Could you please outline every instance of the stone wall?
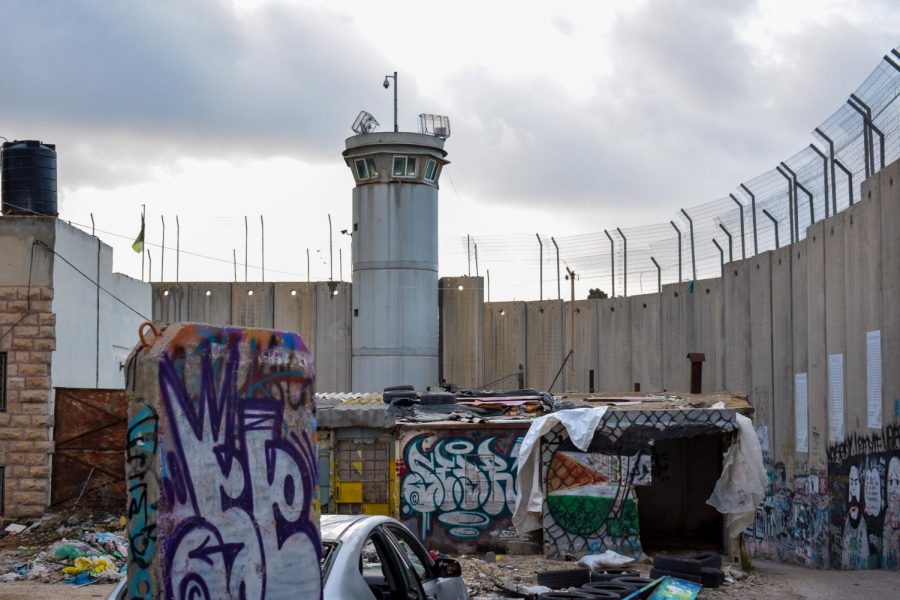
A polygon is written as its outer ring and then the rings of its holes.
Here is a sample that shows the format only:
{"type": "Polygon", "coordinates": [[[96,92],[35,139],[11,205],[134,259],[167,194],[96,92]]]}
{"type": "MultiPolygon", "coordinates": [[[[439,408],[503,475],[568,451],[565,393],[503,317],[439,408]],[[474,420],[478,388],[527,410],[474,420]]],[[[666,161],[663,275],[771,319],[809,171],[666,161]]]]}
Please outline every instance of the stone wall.
{"type": "Polygon", "coordinates": [[[4,516],[12,518],[42,514],[48,500],[50,467],[51,385],[49,374],[52,352],[55,348],[55,316],[51,309],[52,289],[48,287],[34,287],[18,286],[0,286],[0,351],[7,353],[6,410],[0,413],[0,465],[5,467],[4,516]]]}

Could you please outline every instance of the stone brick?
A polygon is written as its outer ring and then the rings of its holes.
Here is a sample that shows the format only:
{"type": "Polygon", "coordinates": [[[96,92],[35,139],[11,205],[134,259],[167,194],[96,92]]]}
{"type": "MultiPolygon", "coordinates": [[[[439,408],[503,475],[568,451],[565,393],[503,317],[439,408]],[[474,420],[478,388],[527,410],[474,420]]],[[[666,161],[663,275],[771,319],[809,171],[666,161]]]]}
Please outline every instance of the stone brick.
{"type": "Polygon", "coordinates": [[[35,325],[27,325],[23,323],[15,329],[15,334],[17,337],[28,338],[32,338],[37,337],[39,332],[39,328],[35,325]]]}
{"type": "Polygon", "coordinates": [[[49,415],[45,414],[36,414],[28,416],[31,426],[43,427],[47,427],[51,424],[50,420],[49,415]]]}
{"type": "Polygon", "coordinates": [[[51,386],[51,379],[48,377],[29,377],[25,379],[25,387],[29,389],[49,389],[51,386]]]}
{"type": "Polygon", "coordinates": [[[9,377],[7,380],[7,390],[17,390],[24,389],[25,385],[25,377],[9,377]]]}
{"type": "Polygon", "coordinates": [[[9,453],[9,462],[18,465],[21,470],[16,476],[26,477],[28,473],[28,467],[43,466],[48,465],[48,454],[30,452],[26,453],[9,453]]]}
{"type": "Polygon", "coordinates": [[[55,338],[39,338],[34,340],[34,350],[39,351],[52,351],[56,349],[56,342],[55,338]]]}
{"type": "Polygon", "coordinates": [[[15,287],[0,287],[0,300],[15,300],[19,298],[18,291],[15,287]]]}
{"type": "Polygon", "coordinates": [[[30,351],[33,347],[33,340],[29,338],[22,338],[16,335],[11,343],[11,348],[15,350],[26,350],[30,351]]]}
{"type": "Polygon", "coordinates": [[[48,376],[48,369],[46,363],[35,363],[33,364],[24,364],[19,366],[19,375],[23,375],[27,377],[40,376],[48,376]]]}
{"type": "Polygon", "coordinates": [[[46,502],[46,492],[34,491],[15,491],[10,493],[7,502],[7,506],[20,506],[23,512],[18,514],[30,514],[26,511],[33,510],[37,506],[37,512],[41,512],[46,502]]]}
{"type": "MultiPolygon", "coordinates": [[[[51,353],[46,351],[40,351],[36,349],[30,352],[30,360],[27,362],[36,363],[42,363],[49,364],[51,360],[51,353]]],[[[34,341],[37,343],[38,339],[34,341]]]]}
{"type": "Polygon", "coordinates": [[[43,313],[48,313],[52,310],[51,307],[51,303],[49,300],[33,299],[31,301],[31,308],[32,312],[43,313]]]}
{"type": "Polygon", "coordinates": [[[11,360],[16,362],[23,363],[31,362],[31,352],[27,351],[18,351],[11,354],[11,360]]]}
{"type": "Polygon", "coordinates": [[[19,414],[17,415],[14,414],[11,419],[10,424],[13,427],[27,427],[31,425],[32,416],[19,414]]]}
{"type": "Polygon", "coordinates": [[[29,468],[30,476],[37,478],[48,478],[50,475],[50,470],[48,466],[33,466],[29,468]]]}
{"type": "Polygon", "coordinates": [[[8,411],[4,412],[0,412],[0,439],[3,439],[3,435],[2,428],[8,426],[11,416],[8,411]]]}
{"type": "Polygon", "coordinates": [[[39,328],[39,337],[43,339],[48,339],[55,338],[55,325],[41,325],[39,328]]]}
{"type": "Polygon", "coordinates": [[[44,479],[29,477],[29,478],[18,479],[16,489],[20,492],[44,492],[46,489],[46,480],[44,479]]]}
{"type": "Polygon", "coordinates": [[[52,288],[48,288],[42,287],[40,290],[40,298],[45,299],[52,300],[54,296],[54,291],[52,288]]]}
{"type": "Polygon", "coordinates": [[[19,453],[20,454],[7,453],[6,477],[8,483],[18,479],[27,477],[29,465],[22,464],[23,457],[28,455],[19,453]]]}
{"type": "Polygon", "coordinates": [[[36,452],[51,453],[53,450],[53,442],[49,440],[44,440],[40,441],[36,441],[32,442],[33,446],[33,450],[36,452]]]}
{"type": "Polygon", "coordinates": [[[43,401],[39,402],[22,403],[16,411],[22,414],[35,415],[44,415],[48,414],[48,407],[46,402],[43,401]]]}
{"type": "Polygon", "coordinates": [[[19,397],[22,402],[47,402],[48,398],[48,390],[24,390],[19,393],[19,397]]]}
{"type": "Polygon", "coordinates": [[[15,453],[16,452],[32,452],[34,449],[34,442],[30,441],[16,441],[10,442],[7,446],[7,451],[15,453]]]}
{"type": "Polygon", "coordinates": [[[10,326],[16,323],[22,318],[22,314],[13,313],[11,312],[5,311],[0,314],[0,325],[5,326],[10,326]]]}
{"type": "Polygon", "coordinates": [[[7,311],[13,313],[24,313],[28,311],[28,304],[27,300],[9,300],[7,306],[7,311]]]}

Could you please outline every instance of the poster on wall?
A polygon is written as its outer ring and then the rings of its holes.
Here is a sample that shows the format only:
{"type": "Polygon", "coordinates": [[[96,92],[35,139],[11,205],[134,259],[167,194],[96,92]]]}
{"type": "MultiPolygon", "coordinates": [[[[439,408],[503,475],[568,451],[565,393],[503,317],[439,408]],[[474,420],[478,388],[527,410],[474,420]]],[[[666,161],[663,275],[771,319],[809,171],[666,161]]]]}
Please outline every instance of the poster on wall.
{"type": "Polygon", "coordinates": [[[808,452],[808,383],[807,372],[795,373],[794,390],[795,426],[795,452],[808,452]]]}
{"type": "Polygon", "coordinates": [[[867,355],[866,359],[867,397],[867,427],[873,429],[881,429],[882,425],[882,378],[881,355],[881,330],[867,331],[866,338],[867,355]]]}
{"type": "Polygon", "coordinates": [[[829,414],[829,442],[841,442],[844,438],[844,374],[843,353],[829,354],[828,363],[829,414]]]}

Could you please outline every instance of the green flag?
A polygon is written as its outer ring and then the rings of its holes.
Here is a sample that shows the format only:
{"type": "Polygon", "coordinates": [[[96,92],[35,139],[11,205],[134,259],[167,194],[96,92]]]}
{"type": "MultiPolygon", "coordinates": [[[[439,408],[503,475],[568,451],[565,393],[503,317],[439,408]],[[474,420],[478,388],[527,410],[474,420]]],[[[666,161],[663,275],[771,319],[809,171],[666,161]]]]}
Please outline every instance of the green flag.
{"type": "Polygon", "coordinates": [[[132,249],[137,253],[142,253],[144,244],[144,217],[142,214],[141,221],[141,226],[140,231],[138,235],[132,245],[132,249]]]}

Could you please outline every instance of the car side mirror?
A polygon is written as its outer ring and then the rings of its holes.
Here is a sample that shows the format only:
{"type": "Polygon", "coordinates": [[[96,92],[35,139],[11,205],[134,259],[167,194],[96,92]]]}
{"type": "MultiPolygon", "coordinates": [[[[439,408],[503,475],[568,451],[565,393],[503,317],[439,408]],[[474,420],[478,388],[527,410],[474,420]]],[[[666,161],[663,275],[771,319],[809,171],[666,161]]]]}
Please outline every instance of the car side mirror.
{"type": "Polygon", "coordinates": [[[450,558],[440,557],[435,560],[438,572],[438,576],[442,578],[453,577],[457,577],[461,576],[461,566],[458,561],[450,558]]]}

